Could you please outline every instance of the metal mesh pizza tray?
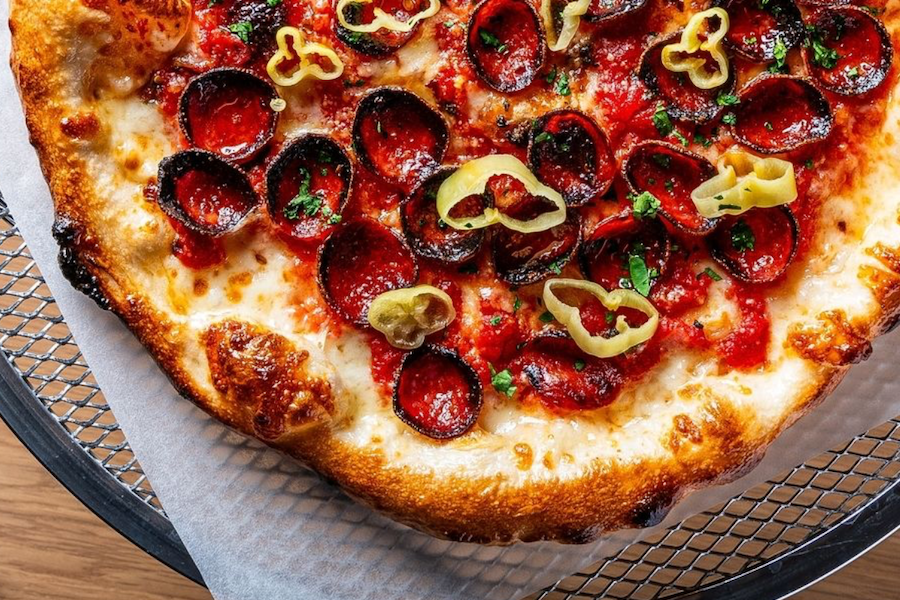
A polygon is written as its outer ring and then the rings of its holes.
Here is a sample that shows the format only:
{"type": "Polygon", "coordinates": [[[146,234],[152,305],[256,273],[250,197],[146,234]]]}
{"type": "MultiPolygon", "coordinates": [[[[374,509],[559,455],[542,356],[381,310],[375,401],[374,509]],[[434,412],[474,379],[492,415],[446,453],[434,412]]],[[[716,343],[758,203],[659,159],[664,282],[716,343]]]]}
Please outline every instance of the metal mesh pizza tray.
{"type": "MultiPolygon", "coordinates": [[[[900,527],[900,419],[894,419],[725,503],[689,519],[528,597],[532,600],[580,600],[599,597],[631,600],[733,598],[771,599],[787,597],[846,564],[900,527]]],[[[109,524],[153,556],[201,585],[203,579],[180,541],[85,362],[0,196],[0,353],[0,415],[31,451],[69,490],[109,524]]]]}

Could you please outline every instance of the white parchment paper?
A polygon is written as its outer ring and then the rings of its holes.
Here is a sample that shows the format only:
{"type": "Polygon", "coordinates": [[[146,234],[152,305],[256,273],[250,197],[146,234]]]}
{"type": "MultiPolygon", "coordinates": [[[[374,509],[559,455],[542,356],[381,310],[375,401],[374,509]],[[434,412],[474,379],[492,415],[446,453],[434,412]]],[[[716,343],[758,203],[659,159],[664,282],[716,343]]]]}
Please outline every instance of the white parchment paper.
{"type": "MultiPolygon", "coordinates": [[[[504,600],[523,596],[608,555],[650,532],[624,532],[587,546],[566,546],[548,543],[496,548],[439,541],[390,521],[355,503],[289,458],[226,429],[177,394],[140,345],[116,318],[70,287],[56,265],[57,246],[51,238],[52,202],[35,154],[30,145],[12,75],[6,63],[10,47],[7,0],[0,0],[0,58],[0,108],[4,133],[0,145],[0,188],[19,228],[143,468],[214,596],[219,599],[370,600],[427,599],[504,600]]],[[[733,496],[767,478],[900,413],[900,390],[894,365],[900,358],[899,336],[893,334],[877,343],[873,360],[856,368],[835,394],[774,444],[761,465],[750,475],[730,485],[696,493],[673,510],[665,524],[670,524],[733,496]]]]}

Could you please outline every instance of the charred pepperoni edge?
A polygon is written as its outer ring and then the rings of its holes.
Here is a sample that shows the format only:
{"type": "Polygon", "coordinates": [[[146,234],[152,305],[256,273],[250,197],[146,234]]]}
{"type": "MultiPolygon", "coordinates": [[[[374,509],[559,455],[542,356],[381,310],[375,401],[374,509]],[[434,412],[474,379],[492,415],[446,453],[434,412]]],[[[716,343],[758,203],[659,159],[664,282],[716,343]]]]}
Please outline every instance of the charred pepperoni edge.
{"type": "MultiPolygon", "coordinates": [[[[582,206],[607,192],[612,184],[616,174],[615,160],[607,137],[594,120],[580,111],[568,109],[560,109],[546,114],[538,120],[531,129],[527,154],[530,167],[537,177],[546,185],[553,187],[552,182],[545,181],[541,176],[540,172],[539,155],[536,148],[538,135],[543,132],[551,120],[559,120],[563,122],[575,122],[592,140],[596,154],[594,178],[595,182],[589,194],[582,194],[560,189],[556,190],[563,195],[568,207],[575,207],[582,206]],[[605,179],[601,179],[601,172],[605,168],[610,172],[605,179]]],[[[580,152],[581,148],[570,148],[570,153],[576,154],[580,152]]]]}
{"type": "Polygon", "coordinates": [[[169,216],[193,231],[213,237],[221,236],[237,229],[261,202],[245,173],[213,152],[197,149],[190,149],[178,152],[165,158],[159,163],[158,178],[158,205],[169,216]],[[234,186],[246,200],[246,209],[242,214],[223,226],[212,228],[205,224],[195,222],[185,211],[175,194],[175,183],[178,178],[193,170],[206,170],[215,174],[226,185],[234,186]]]}
{"type": "Polygon", "coordinates": [[[737,141],[761,153],[768,154],[774,154],[792,151],[807,145],[815,143],[824,139],[830,134],[834,121],[834,117],[830,104],[823,94],[809,79],[780,74],[763,73],[744,85],[739,94],[740,103],[732,108],[736,115],[737,123],[731,126],[732,134],[737,141]],[[812,109],[818,112],[820,117],[824,118],[828,124],[825,130],[799,140],[795,143],[777,147],[767,147],[750,140],[740,132],[742,114],[752,102],[748,97],[752,95],[757,87],[762,86],[773,80],[782,80],[796,82],[807,91],[807,97],[812,109]]]}
{"type": "MultiPolygon", "coordinates": [[[[640,153],[651,147],[660,147],[670,152],[678,154],[687,159],[697,162],[700,166],[700,170],[706,174],[706,180],[711,178],[717,174],[715,166],[704,157],[668,142],[657,140],[648,140],[639,143],[634,146],[622,166],[622,175],[632,193],[639,194],[644,191],[637,187],[630,174],[633,159],[640,153]]],[[[658,213],[675,227],[680,230],[693,235],[703,235],[715,228],[717,220],[700,217],[702,224],[699,228],[693,228],[677,220],[667,209],[663,198],[659,198],[661,205],[658,213]]]]}
{"type": "Polygon", "coordinates": [[[284,208],[279,206],[279,190],[281,181],[285,174],[284,171],[291,162],[302,157],[305,153],[311,151],[328,152],[330,157],[337,163],[335,171],[346,176],[341,177],[345,185],[344,189],[338,201],[338,215],[346,206],[353,183],[354,173],[353,164],[343,149],[329,136],[317,134],[306,134],[297,138],[284,147],[270,164],[266,172],[267,206],[271,220],[279,224],[285,224],[286,220],[281,211],[284,208]]]}
{"type": "Polygon", "coordinates": [[[834,18],[842,13],[871,24],[878,33],[880,39],[881,65],[866,76],[854,79],[851,84],[846,86],[832,85],[822,78],[818,76],[820,68],[813,64],[810,48],[804,47],[802,53],[808,72],[818,85],[827,90],[841,95],[860,95],[878,87],[885,79],[893,61],[893,48],[889,34],[881,21],[864,10],[854,6],[843,6],[837,5],[818,10],[810,18],[810,25],[817,26],[823,19],[834,18]]]}
{"type": "MultiPolygon", "coordinates": [[[[373,33],[359,33],[350,31],[342,26],[336,15],[334,21],[334,33],[339,40],[354,51],[373,58],[384,58],[398,50],[414,37],[418,30],[420,24],[416,25],[409,33],[390,32],[380,36],[373,33]]],[[[333,9],[336,13],[338,0],[334,0],[333,9]]],[[[347,18],[348,22],[352,23],[352,19],[347,18]]]]}
{"type": "Polygon", "coordinates": [[[403,258],[408,258],[413,266],[413,273],[406,285],[411,285],[418,279],[419,267],[414,254],[403,239],[392,229],[368,217],[362,217],[349,221],[344,222],[341,226],[331,233],[319,249],[318,256],[318,285],[321,293],[329,306],[346,321],[355,325],[364,326],[369,325],[365,313],[358,319],[352,318],[335,300],[329,291],[330,269],[331,256],[337,250],[335,247],[341,234],[345,234],[352,227],[373,227],[388,233],[395,238],[399,246],[398,250],[404,254],[403,258]]]}
{"type": "MultiPolygon", "coordinates": [[[[769,283],[781,277],[790,265],[796,255],[799,243],[799,226],[791,210],[785,206],[778,207],[752,210],[767,211],[779,211],[786,215],[790,230],[791,240],[791,249],[783,265],[772,276],[754,279],[751,275],[742,270],[738,262],[731,259],[717,244],[719,237],[722,232],[718,232],[707,239],[711,256],[733,276],[738,279],[750,283],[769,283]]],[[[722,228],[726,227],[740,220],[740,216],[734,218],[722,219],[722,228]]],[[[757,238],[758,244],[761,239],[757,238]]]]}
{"type": "Polygon", "coordinates": [[[609,20],[637,11],[645,6],[647,0],[615,0],[616,6],[604,10],[600,12],[594,10],[594,5],[599,0],[593,0],[585,16],[588,21],[597,23],[609,20]]]}
{"type": "MultiPolygon", "coordinates": [[[[677,31],[663,39],[647,47],[643,52],[638,70],[638,76],[651,93],[664,101],[668,115],[676,120],[691,121],[701,124],[706,123],[716,118],[724,107],[720,106],[716,99],[719,93],[728,94],[733,94],[736,88],[735,68],[730,69],[729,77],[725,84],[715,89],[703,110],[692,110],[678,103],[678,99],[670,97],[664,94],[659,84],[659,80],[656,69],[665,69],[661,62],[653,60],[655,52],[666,45],[674,43],[680,39],[681,31],[677,31]]],[[[697,94],[702,95],[705,91],[697,89],[697,94]]],[[[688,81],[687,85],[692,87],[688,81]]]]}
{"type": "Polygon", "coordinates": [[[504,249],[499,246],[504,234],[519,239],[523,236],[536,235],[548,235],[548,231],[531,234],[524,234],[510,230],[492,232],[491,243],[492,260],[498,277],[513,286],[524,286],[540,282],[556,274],[549,267],[554,264],[559,268],[565,267],[575,255],[581,243],[582,236],[581,217],[573,211],[569,211],[565,222],[552,229],[567,228],[568,244],[561,253],[548,262],[537,262],[506,271],[501,271],[498,261],[498,256],[504,249]]]}
{"type": "Polygon", "coordinates": [[[467,54],[470,62],[479,78],[495,90],[505,93],[520,92],[531,84],[544,64],[547,52],[546,37],[543,23],[532,4],[524,0],[483,0],[474,8],[469,21],[467,31],[467,54]],[[491,77],[479,60],[477,61],[473,39],[478,37],[479,19],[481,12],[491,4],[519,4],[528,10],[533,20],[535,30],[537,34],[539,48],[538,54],[532,66],[531,77],[523,77],[514,84],[510,85],[504,84],[491,77]]]}
{"type": "MultiPolygon", "coordinates": [[[[578,259],[580,269],[584,278],[592,282],[591,273],[591,266],[595,250],[599,244],[608,239],[627,237],[640,232],[641,228],[649,230],[650,236],[663,240],[663,257],[659,267],[652,265],[647,266],[658,268],[660,275],[666,274],[672,250],[671,238],[664,225],[657,219],[637,220],[627,211],[606,218],[598,224],[579,248],[578,259]]],[[[659,278],[651,280],[651,288],[655,285],[659,278]]]]}
{"type": "MultiPolygon", "coordinates": [[[[525,362],[524,358],[530,355],[536,358],[540,357],[563,356],[567,358],[584,360],[587,366],[594,362],[607,363],[607,374],[619,373],[618,369],[605,360],[595,358],[581,351],[569,335],[562,331],[549,331],[536,334],[530,339],[522,350],[522,358],[521,362],[525,362]]],[[[562,406],[544,396],[548,391],[546,387],[546,370],[536,359],[521,366],[521,371],[536,394],[540,397],[542,405],[569,412],[594,410],[608,405],[614,401],[622,384],[620,375],[608,383],[610,387],[603,401],[595,406],[562,406]]],[[[588,372],[575,370],[573,360],[571,370],[567,375],[567,386],[570,390],[578,384],[585,385],[588,372]],[[579,379],[574,386],[571,382],[574,378],[579,379]]]]}
{"type": "MultiPolygon", "coordinates": [[[[353,145],[356,151],[358,159],[371,171],[390,183],[397,184],[403,183],[401,181],[386,177],[370,155],[363,141],[362,130],[363,121],[382,107],[396,102],[406,103],[409,109],[420,111],[426,115],[426,121],[430,120],[433,128],[437,129],[437,137],[439,141],[438,154],[434,156],[435,168],[441,163],[446,153],[450,141],[449,127],[445,118],[438,111],[417,95],[403,88],[390,86],[376,88],[364,95],[358,104],[354,118],[352,133],[353,145]]],[[[430,176],[433,171],[419,174],[418,181],[430,176]]]]}
{"type": "MultiPolygon", "coordinates": [[[[187,85],[180,96],[178,110],[178,120],[182,133],[191,145],[196,145],[193,136],[193,129],[188,115],[192,93],[201,93],[203,86],[225,87],[230,86],[246,91],[256,88],[252,93],[257,93],[269,103],[278,97],[277,91],[271,84],[247,70],[227,67],[223,67],[210,70],[193,78],[187,85]]],[[[247,162],[258,154],[271,140],[277,128],[280,114],[271,109],[269,123],[259,131],[260,134],[242,153],[226,156],[229,160],[240,163],[247,162]]]]}
{"type": "Polygon", "coordinates": [[[477,421],[483,405],[483,388],[477,372],[462,358],[454,351],[444,347],[432,345],[425,345],[407,354],[403,359],[394,382],[393,401],[393,409],[396,416],[402,421],[418,432],[432,439],[445,440],[459,437],[471,430],[477,421]],[[401,405],[400,392],[400,383],[406,368],[417,360],[431,354],[450,361],[455,364],[469,384],[468,396],[471,407],[471,416],[468,421],[461,423],[459,427],[448,432],[434,433],[415,421],[406,412],[401,405]]]}
{"type": "MultiPolygon", "coordinates": [[[[442,243],[430,241],[422,236],[418,236],[411,227],[410,221],[415,218],[418,212],[410,212],[415,203],[428,201],[421,197],[431,186],[439,184],[457,170],[455,167],[442,167],[416,187],[402,202],[400,206],[401,225],[408,243],[412,249],[418,256],[447,264],[458,264],[463,263],[475,257],[481,249],[487,231],[483,229],[462,231],[448,228],[448,233],[455,238],[442,243]]],[[[436,205],[432,204],[435,216],[439,218],[437,214],[436,205]]]]}
{"type": "MultiPolygon", "coordinates": [[[[785,46],[789,50],[801,43],[805,34],[805,28],[800,11],[793,0],[769,0],[772,4],[779,7],[777,13],[770,12],[777,24],[777,29],[771,30],[773,39],[781,38],[785,46]]],[[[734,44],[726,35],[725,44],[736,53],[753,61],[762,62],[774,60],[775,42],[764,45],[760,39],[755,45],[739,44],[734,44]]],[[[712,5],[723,7],[729,14],[733,24],[735,20],[733,5],[744,2],[751,3],[758,6],[759,0],[715,0],[712,5]]]]}

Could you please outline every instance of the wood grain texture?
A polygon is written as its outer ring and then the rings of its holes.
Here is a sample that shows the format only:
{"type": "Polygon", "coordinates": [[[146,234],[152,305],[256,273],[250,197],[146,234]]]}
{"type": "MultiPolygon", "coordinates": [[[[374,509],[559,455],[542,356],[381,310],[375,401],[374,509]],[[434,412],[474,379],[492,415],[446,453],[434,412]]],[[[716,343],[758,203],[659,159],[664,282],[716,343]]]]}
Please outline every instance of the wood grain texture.
{"type": "MultiPolygon", "coordinates": [[[[208,600],[212,597],[205,589],[182,577],[144,553],[101,521],[71,495],[37,462],[0,421],[0,600],[96,600],[100,598],[127,598],[131,600],[208,600]]],[[[796,596],[797,600],[845,600],[849,598],[897,598],[900,581],[900,535],[896,535],[859,560],[823,582],[796,596]]]]}

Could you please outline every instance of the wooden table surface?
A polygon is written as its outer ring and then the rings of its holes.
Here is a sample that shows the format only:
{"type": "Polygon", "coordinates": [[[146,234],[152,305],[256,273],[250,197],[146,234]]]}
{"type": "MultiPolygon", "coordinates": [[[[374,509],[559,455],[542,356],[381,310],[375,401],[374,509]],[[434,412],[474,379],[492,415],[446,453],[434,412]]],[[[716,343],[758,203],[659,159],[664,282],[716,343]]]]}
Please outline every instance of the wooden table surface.
{"type": "MultiPolygon", "coordinates": [[[[207,600],[212,597],[205,589],[180,576],[137,548],[96,517],[56,481],[0,422],[0,600],[86,600],[109,599],[150,600],[207,600]]],[[[887,599],[900,597],[900,535],[896,535],[851,565],[795,597],[800,600],[887,599]]]]}

